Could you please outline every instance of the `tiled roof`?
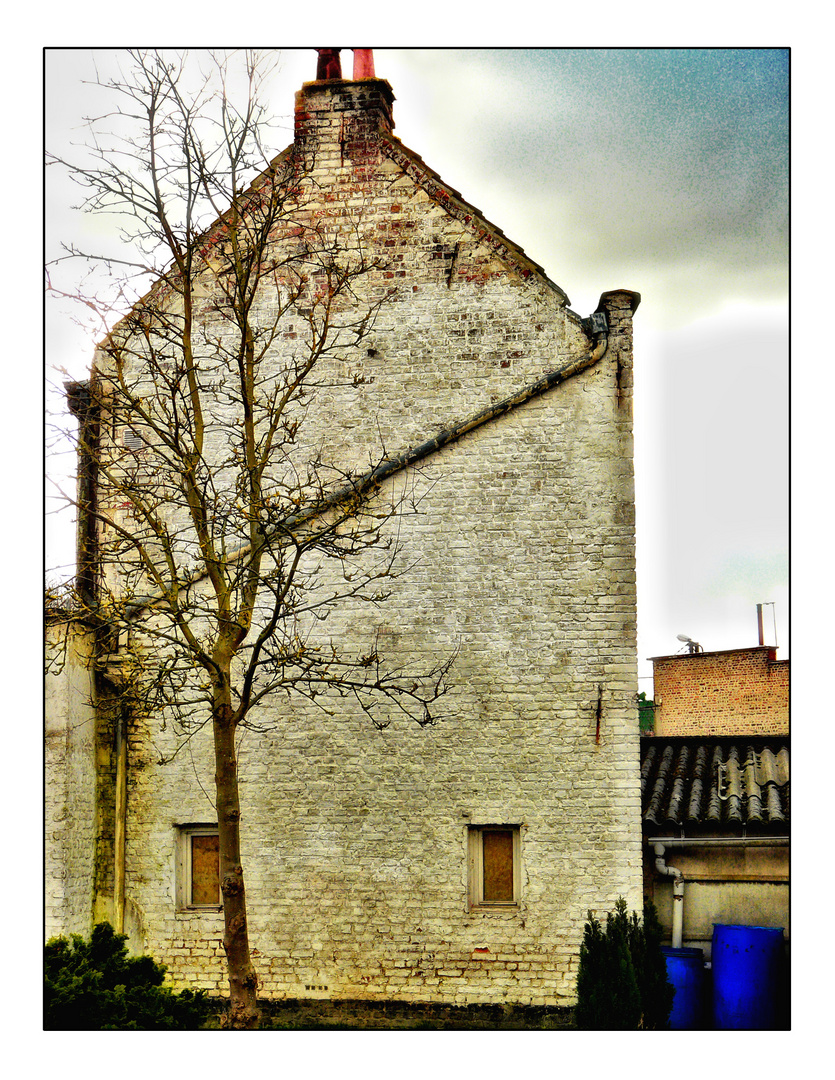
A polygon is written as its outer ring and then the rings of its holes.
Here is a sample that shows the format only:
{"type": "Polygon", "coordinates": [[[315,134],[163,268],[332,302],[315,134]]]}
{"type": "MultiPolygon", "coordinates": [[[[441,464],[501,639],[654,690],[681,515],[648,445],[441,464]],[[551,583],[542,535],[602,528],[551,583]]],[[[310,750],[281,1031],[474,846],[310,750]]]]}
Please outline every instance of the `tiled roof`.
{"type": "Polygon", "coordinates": [[[645,737],[641,739],[641,785],[643,822],[647,826],[671,827],[704,826],[725,827],[754,824],[787,826],[789,819],[789,740],[746,738],[733,739],[645,737]]]}

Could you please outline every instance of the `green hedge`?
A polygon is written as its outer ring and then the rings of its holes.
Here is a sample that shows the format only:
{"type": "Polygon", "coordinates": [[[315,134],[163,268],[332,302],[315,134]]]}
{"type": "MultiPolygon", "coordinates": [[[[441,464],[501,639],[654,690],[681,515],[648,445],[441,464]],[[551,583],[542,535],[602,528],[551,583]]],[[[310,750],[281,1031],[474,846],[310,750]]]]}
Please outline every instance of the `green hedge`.
{"type": "Polygon", "coordinates": [[[577,987],[578,1001],[576,1015],[577,1027],[598,1030],[626,1030],[667,1028],[675,989],[668,979],[665,959],[661,949],[661,929],[655,907],[647,900],[642,926],[635,911],[629,917],[625,900],[621,897],[616,903],[614,913],[608,913],[605,930],[590,911],[581,948],[577,987]]]}
{"type": "Polygon", "coordinates": [[[204,992],[193,993],[187,990],[177,993],[164,986],[165,965],[156,963],[150,956],[128,957],[125,935],[116,934],[108,923],[98,923],[88,941],[79,936],[53,938],[45,945],[44,960],[45,977],[44,1024],[45,1030],[126,1030],[195,1029],[200,1027],[206,1018],[208,1007],[204,992]]]}

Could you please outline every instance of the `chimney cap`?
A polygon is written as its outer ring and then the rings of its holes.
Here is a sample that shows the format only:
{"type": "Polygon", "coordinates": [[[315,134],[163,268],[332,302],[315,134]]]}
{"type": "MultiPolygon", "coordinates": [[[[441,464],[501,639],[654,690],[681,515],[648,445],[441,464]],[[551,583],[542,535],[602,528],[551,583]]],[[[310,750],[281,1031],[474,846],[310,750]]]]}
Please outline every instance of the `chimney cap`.
{"type": "Polygon", "coordinates": [[[329,81],[342,79],[341,63],[339,55],[342,50],[339,48],[316,48],[318,56],[316,74],[316,81],[329,81]]]}
{"type": "MultiPolygon", "coordinates": [[[[343,77],[340,55],[341,48],[316,48],[318,56],[316,74],[316,81],[341,81],[343,77]]],[[[353,68],[352,77],[353,81],[376,78],[372,48],[353,48],[353,68]]]]}
{"type": "Polygon", "coordinates": [[[355,81],[363,79],[376,78],[374,65],[373,48],[355,48],[352,50],[354,55],[353,64],[353,80],[355,81]]]}
{"type": "Polygon", "coordinates": [[[629,297],[631,309],[633,316],[641,301],[641,294],[632,290],[622,289],[609,290],[601,294],[599,302],[596,310],[599,311],[605,309],[612,298],[619,296],[625,296],[629,297]]]}

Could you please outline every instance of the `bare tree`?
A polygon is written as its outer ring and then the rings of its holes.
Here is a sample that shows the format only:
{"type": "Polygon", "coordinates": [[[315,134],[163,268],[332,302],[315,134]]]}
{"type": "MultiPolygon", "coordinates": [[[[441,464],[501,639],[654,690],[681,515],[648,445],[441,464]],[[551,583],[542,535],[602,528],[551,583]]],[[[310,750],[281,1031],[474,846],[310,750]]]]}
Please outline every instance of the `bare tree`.
{"type": "MultiPolygon", "coordinates": [[[[121,213],[126,255],[116,263],[69,246],[65,256],[106,271],[100,290],[86,283],[74,297],[105,326],[89,382],[69,386],[70,404],[79,419],[79,594],[99,629],[100,657],[112,667],[115,653],[125,700],[175,728],[181,744],[208,723],[213,731],[221,882],[232,1027],[257,1025],[257,976],[251,961],[241,851],[236,731],[263,722],[257,706],[266,695],[302,696],[324,706],[349,696],[380,727],[398,710],[422,725],[434,722],[433,705],[444,694],[451,659],[418,674],[384,661],[373,639],[363,646],[327,638],[322,626],[335,605],[345,601],[381,604],[401,566],[393,521],[404,509],[404,497],[381,483],[390,471],[382,455],[355,474],[324,458],[315,440],[305,438],[305,418],[312,401],[345,375],[344,358],[362,344],[391,295],[379,261],[367,257],[360,228],[328,234],[307,210],[306,163],[291,150],[270,161],[263,144],[267,111],[261,103],[262,58],[246,52],[231,59],[243,64],[246,92],[238,109],[229,90],[230,57],[201,53],[198,63],[209,66],[192,88],[185,56],[130,51],[127,73],[104,85],[116,110],[91,122],[87,161],[76,165],[55,157],[85,189],[85,207],[92,212],[121,213]],[[136,280],[152,283],[137,299],[136,280]]],[[[50,289],[60,289],[51,266],[50,289]]]]}

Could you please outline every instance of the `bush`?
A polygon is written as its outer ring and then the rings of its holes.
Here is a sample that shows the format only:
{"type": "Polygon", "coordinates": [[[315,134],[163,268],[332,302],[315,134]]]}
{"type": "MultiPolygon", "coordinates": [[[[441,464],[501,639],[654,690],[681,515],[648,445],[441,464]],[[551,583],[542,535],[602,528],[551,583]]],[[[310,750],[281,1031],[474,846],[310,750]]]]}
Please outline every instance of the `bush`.
{"type": "Polygon", "coordinates": [[[157,963],[150,956],[129,957],[125,946],[126,936],[116,934],[108,923],[99,923],[94,928],[89,942],[78,936],[53,938],[46,944],[44,953],[45,985],[44,1029],[49,1030],[127,1030],[192,1029],[200,1027],[206,1016],[208,1007],[204,992],[193,993],[187,990],[177,993],[163,986],[165,966],[157,963]]]}
{"type": "Polygon", "coordinates": [[[666,1029],[675,991],[667,978],[666,963],[661,948],[661,929],[654,906],[646,901],[643,926],[634,912],[628,917],[625,899],[620,897],[613,913],[608,914],[605,932],[598,920],[589,914],[580,951],[580,965],[578,973],[576,1022],[579,1028],[598,1030],[666,1029]]]}

